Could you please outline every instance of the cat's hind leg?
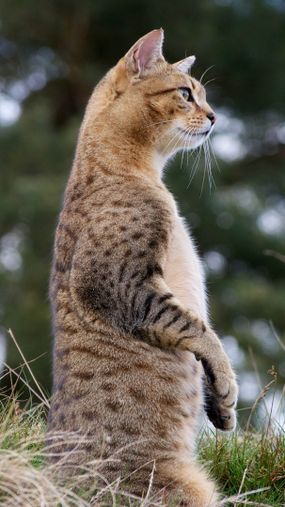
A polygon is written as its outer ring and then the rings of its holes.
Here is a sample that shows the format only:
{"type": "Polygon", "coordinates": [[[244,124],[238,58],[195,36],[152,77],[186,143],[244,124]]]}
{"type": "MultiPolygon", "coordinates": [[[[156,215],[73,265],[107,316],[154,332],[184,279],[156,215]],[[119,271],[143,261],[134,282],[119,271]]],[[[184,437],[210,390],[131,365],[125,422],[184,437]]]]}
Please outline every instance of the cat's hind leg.
{"type": "Polygon", "coordinates": [[[183,463],[175,462],[170,465],[168,464],[166,472],[168,476],[171,490],[167,496],[167,501],[166,505],[170,506],[191,507],[219,507],[220,504],[219,499],[220,497],[215,483],[210,479],[205,471],[197,464],[189,462],[183,463]]]}

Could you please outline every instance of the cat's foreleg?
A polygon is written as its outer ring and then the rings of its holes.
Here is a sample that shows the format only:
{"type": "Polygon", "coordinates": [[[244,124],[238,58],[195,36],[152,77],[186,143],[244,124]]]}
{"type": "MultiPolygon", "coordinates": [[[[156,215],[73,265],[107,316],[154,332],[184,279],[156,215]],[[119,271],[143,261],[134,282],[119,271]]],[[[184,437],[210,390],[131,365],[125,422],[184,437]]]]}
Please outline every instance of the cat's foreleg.
{"type": "Polygon", "coordinates": [[[232,429],[231,427],[227,428],[227,426],[231,424],[232,414],[234,408],[236,404],[234,400],[228,407],[228,403],[219,396],[213,386],[209,381],[205,374],[203,378],[204,404],[204,408],[207,415],[209,419],[216,428],[223,430],[232,429]]]}
{"type": "Polygon", "coordinates": [[[100,316],[114,327],[123,332],[137,337],[162,348],[185,350],[192,352],[202,363],[210,390],[212,398],[212,407],[215,406],[215,417],[211,415],[213,410],[208,411],[209,416],[217,427],[224,430],[230,430],[234,428],[236,423],[235,408],[238,391],[236,380],[228,358],[216,333],[206,324],[194,314],[185,308],[172,294],[165,282],[163,276],[163,272],[156,260],[152,258],[143,262],[137,254],[132,263],[127,267],[128,271],[123,277],[120,273],[120,258],[118,252],[113,256],[112,250],[108,251],[109,266],[118,266],[118,275],[114,275],[110,280],[113,286],[102,283],[102,279],[96,273],[92,256],[85,254],[84,250],[88,242],[84,242],[75,254],[73,261],[73,267],[70,274],[70,292],[75,304],[78,315],[89,327],[100,316]]]}
{"type": "Polygon", "coordinates": [[[231,430],[235,427],[236,419],[234,408],[236,404],[238,391],[236,380],[228,358],[219,339],[213,330],[188,310],[184,309],[177,299],[173,297],[162,279],[152,285],[148,284],[140,291],[140,295],[135,312],[136,318],[133,329],[134,334],[164,348],[176,348],[190,351],[201,361],[205,371],[208,401],[206,408],[207,414],[216,427],[223,430],[231,430]]]}

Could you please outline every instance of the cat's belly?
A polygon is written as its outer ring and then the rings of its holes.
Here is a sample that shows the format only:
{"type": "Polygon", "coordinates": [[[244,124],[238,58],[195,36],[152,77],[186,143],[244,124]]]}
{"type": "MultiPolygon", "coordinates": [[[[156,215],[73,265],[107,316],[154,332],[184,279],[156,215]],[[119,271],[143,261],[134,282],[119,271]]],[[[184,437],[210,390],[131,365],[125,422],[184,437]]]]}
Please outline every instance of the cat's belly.
{"type": "Polygon", "coordinates": [[[177,299],[186,307],[190,309],[197,314],[197,316],[207,322],[207,299],[205,286],[203,269],[193,241],[185,226],[181,217],[177,216],[176,222],[174,227],[167,254],[166,264],[164,269],[165,281],[177,299]]]}
{"type": "MultiPolygon", "coordinates": [[[[208,322],[207,307],[207,298],[202,265],[197,253],[194,243],[181,217],[177,216],[176,222],[169,245],[164,273],[166,283],[174,295],[181,303],[185,307],[192,310],[195,314],[205,322],[208,322]]],[[[193,389],[193,385],[199,386],[199,401],[197,405],[197,415],[200,411],[202,406],[202,370],[201,363],[196,361],[192,353],[188,352],[177,352],[177,356],[181,356],[181,371],[186,370],[185,383],[180,387],[184,390],[185,407],[187,407],[187,398],[193,389]],[[193,365],[196,365],[197,371],[194,376],[192,371],[193,365]]],[[[193,428],[186,422],[180,433],[180,437],[184,441],[186,452],[195,447],[195,439],[193,436],[193,428]]],[[[195,423],[198,424],[198,414],[195,423]]]]}

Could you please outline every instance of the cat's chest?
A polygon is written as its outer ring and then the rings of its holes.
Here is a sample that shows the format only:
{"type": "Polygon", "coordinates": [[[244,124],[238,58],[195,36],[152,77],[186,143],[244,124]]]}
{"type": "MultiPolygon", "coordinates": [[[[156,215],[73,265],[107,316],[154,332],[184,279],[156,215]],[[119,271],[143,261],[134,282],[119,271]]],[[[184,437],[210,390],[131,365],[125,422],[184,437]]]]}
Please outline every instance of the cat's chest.
{"type": "Polygon", "coordinates": [[[193,241],[186,227],[182,218],[176,213],[174,220],[172,232],[168,247],[164,272],[166,282],[173,293],[180,301],[185,306],[193,311],[201,318],[207,322],[207,300],[204,279],[204,275],[202,265],[198,255],[193,241]]]}

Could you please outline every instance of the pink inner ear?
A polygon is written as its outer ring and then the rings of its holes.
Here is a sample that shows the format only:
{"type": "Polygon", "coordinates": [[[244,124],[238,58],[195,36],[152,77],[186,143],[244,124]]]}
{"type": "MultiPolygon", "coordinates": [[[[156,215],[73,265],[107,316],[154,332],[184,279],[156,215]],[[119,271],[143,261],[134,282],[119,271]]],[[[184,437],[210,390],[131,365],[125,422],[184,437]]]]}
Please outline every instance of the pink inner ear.
{"type": "Polygon", "coordinates": [[[145,38],[141,43],[134,53],[134,58],[137,63],[138,69],[139,70],[143,69],[148,67],[150,63],[157,59],[161,56],[161,31],[157,30],[152,32],[147,36],[145,38]]]}

